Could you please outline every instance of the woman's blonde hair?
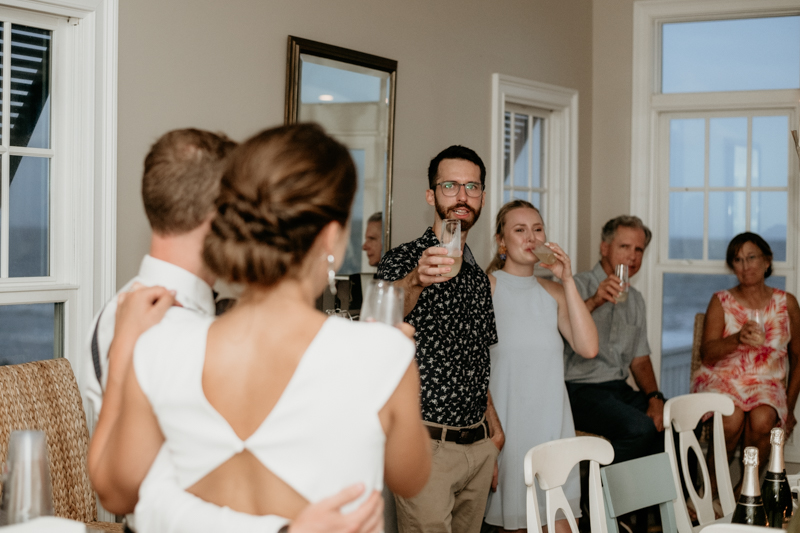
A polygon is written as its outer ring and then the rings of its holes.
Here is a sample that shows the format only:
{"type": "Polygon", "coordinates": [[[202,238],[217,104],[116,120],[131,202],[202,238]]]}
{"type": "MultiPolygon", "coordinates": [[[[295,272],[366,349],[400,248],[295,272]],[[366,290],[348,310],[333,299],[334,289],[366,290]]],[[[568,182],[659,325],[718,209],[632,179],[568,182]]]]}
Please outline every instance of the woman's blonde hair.
{"type": "MultiPolygon", "coordinates": [[[[516,209],[523,208],[527,208],[532,209],[541,215],[540,211],[531,203],[525,200],[517,199],[509,202],[502,206],[499,211],[496,218],[496,231],[495,235],[502,237],[504,230],[508,213],[516,209]]],[[[505,257],[501,257],[499,246],[493,259],[487,268],[486,273],[488,274],[503,268],[505,264],[505,257]]]]}
{"type": "Polygon", "coordinates": [[[217,212],[205,242],[203,257],[210,270],[226,281],[271,286],[293,271],[305,258],[322,229],[333,221],[346,226],[356,187],[355,167],[346,147],[328,135],[317,124],[297,124],[265,130],[241,144],[231,155],[221,183],[219,196],[216,202],[217,212]]]}

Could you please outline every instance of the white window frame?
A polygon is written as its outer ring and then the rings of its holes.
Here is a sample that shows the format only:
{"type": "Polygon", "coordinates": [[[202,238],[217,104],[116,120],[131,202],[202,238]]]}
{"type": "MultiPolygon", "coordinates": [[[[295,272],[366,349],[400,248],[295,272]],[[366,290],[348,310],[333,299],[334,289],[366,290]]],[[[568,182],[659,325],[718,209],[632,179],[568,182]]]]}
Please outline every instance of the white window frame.
{"type": "MultiPolygon", "coordinates": [[[[800,115],[800,90],[747,91],[671,94],[660,94],[660,28],[664,23],[772,16],[790,16],[800,14],[800,4],[796,0],[684,0],[647,0],[634,2],[633,71],[630,211],[651,224],[662,223],[669,217],[659,202],[663,185],[659,180],[665,156],[663,146],[659,147],[659,123],[661,114],[698,111],[734,113],[738,110],[790,110],[790,130],[800,115]]],[[[645,255],[643,268],[632,282],[645,298],[649,326],[648,336],[654,370],[659,381],[661,369],[662,275],[675,260],[669,261],[664,253],[663,232],[654,227],[653,239],[645,255]]],[[[776,275],[786,275],[786,290],[795,293],[800,284],[800,247],[789,242],[800,226],[798,188],[794,185],[798,179],[798,168],[797,164],[789,166],[787,261],[776,265],[776,275]]],[[[698,268],[713,273],[720,273],[718,266],[705,260],[698,268]]],[[[787,457],[800,458],[800,450],[795,454],[787,448],[787,457]]]]}
{"type": "MultiPolygon", "coordinates": [[[[51,164],[51,183],[50,246],[50,276],[34,278],[7,278],[0,281],[0,304],[63,302],[63,354],[70,362],[76,376],[82,376],[80,351],[95,312],[115,293],[116,257],[117,29],[119,0],[0,0],[0,6],[33,12],[13,15],[21,20],[29,18],[32,26],[51,15],[65,20],[68,28],[55,35],[52,52],[54,73],[51,94],[53,151],[56,155],[51,164]]],[[[64,26],[63,20],[53,21],[53,27],[64,26]]]]}
{"type": "Polygon", "coordinates": [[[545,148],[543,174],[546,191],[543,208],[548,237],[559,243],[572,259],[574,265],[577,261],[577,224],[578,128],[578,94],[576,90],[495,73],[492,77],[492,96],[491,159],[488,170],[487,189],[489,193],[489,210],[492,222],[490,226],[490,242],[494,242],[494,221],[503,201],[504,150],[504,116],[507,102],[551,111],[542,130],[545,148]]]}

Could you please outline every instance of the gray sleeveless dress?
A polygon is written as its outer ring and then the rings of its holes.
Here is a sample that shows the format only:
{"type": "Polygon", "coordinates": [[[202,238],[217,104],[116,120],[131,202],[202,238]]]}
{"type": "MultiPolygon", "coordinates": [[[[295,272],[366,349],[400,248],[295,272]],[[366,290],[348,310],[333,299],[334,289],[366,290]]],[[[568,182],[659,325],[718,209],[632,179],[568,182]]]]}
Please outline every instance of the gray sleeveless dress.
{"type": "MultiPolygon", "coordinates": [[[[557,326],[558,304],[534,277],[518,277],[497,270],[493,275],[498,279],[493,299],[499,342],[491,348],[491,368],[490,389],[495,407],[505,433],[505,445],[499,456],[499,479],[497,491],[490,494],[485,517],[486,523],[510,530],[526,528],[526,489],[523,472],[524,456],[530,448],[544,442],[576,436],[564,378],[563,341],[557,326]]],[[[575,516],[579,516],[580,485],[577,466],[571,473],[563,488],[575,516]]],[[[544,493],[537,487],[537,497],[542,521],[546,520],[544,493]]]]}

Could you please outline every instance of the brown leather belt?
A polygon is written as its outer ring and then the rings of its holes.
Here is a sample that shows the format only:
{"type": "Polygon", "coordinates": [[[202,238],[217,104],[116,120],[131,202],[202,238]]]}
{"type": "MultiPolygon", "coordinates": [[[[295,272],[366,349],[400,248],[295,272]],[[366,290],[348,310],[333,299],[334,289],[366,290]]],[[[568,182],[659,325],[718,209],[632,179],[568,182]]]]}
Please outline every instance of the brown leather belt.
{"type": "Polygon", "coordinates": [[[474,443],[485,438],[489,435],[486,421],[484,420],[479,426],[468,428],[446,428],[426,426],[432,439],[437,440],[442,440],[442,433],[445,433],[443,440],[463,445],[474,443]]]}

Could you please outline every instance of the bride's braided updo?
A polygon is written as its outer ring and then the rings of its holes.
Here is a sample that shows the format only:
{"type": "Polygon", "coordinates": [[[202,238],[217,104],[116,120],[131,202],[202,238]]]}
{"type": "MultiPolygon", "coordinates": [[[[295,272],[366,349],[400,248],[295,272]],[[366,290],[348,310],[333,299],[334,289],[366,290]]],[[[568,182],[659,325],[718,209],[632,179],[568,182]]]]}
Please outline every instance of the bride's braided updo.
{"type": "Polygon", "coordinates": [[[301,264],[320,231],[333,220],[345,227],[356,188],[356,171],[347,148],[329,136],[317,124],[297,124],[265,130],[240,145],[230,156],[229,163],[221,182],[220,193],[216,203],[217,211],[205,243],[203,257],[212,272],[230,282],[271,286],[301,264]]]}

